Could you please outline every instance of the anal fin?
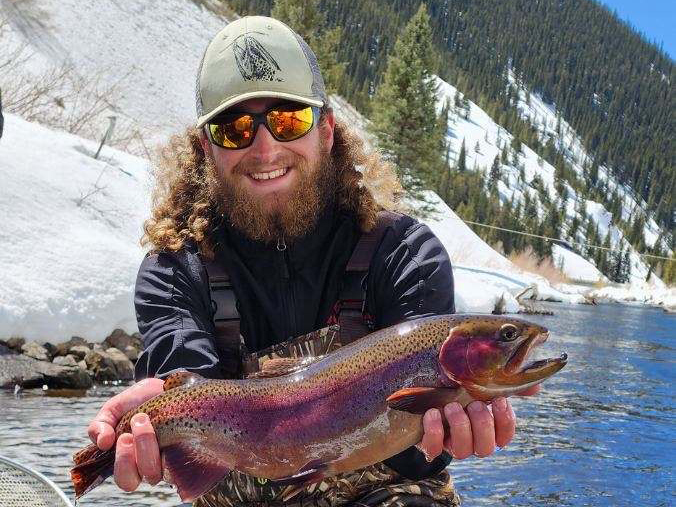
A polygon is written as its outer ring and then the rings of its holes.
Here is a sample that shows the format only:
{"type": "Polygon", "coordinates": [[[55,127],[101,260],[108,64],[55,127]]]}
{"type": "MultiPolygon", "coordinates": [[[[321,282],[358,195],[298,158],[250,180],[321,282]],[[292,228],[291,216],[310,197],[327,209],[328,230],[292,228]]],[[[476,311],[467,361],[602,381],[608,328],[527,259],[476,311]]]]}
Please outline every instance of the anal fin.
{"type": "Polygon", "coordinates": [[[214,487],[230,470],[227,466],[205,454],[197,448],[184,444],[173,444],[162,449],[163,467],[169,476],[165,478],[168,482],[176,485],[179,495],[184,502],[189,502],[206,493],[214,487]]]}
{"type": "Polygon", "coordinates": [[[386,401],[389,407],[396,410],[404,411],[416,414],[423,414],[428,410],[433,408],[442,409],[446,404],[457,401],[459,392],[457,388],[439,387],[414,387],[401,389],[388,397],[386,401]]]}

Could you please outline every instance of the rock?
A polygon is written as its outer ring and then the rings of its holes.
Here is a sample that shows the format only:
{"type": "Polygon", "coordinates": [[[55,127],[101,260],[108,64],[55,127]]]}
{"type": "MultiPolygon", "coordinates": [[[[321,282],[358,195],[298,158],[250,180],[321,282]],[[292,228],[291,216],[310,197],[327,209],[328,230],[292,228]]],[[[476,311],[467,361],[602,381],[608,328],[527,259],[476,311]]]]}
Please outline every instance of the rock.
{"type": "Polygon", "coordinates": [[[47,350],[41,345],[35,342],[28,342],[21,347],[22,353],[27,356],[42,361],[48,361],[49,359],[47,350]]]}
{"type": "Polygon", "coordinates": [[[132,346],[139,350],[142,348],[142,344],[139,333],[135,333],[131,336],[129,335],[121,329],[115,329],[104,341],[103,343],[106,348],[115,348],[121,351],[124,350],[128,346],[132,346]]]}
{"type": "Polygon", "coordinates": [[[20,337],[12,337],[5,341],[7,347],[16,351],[21,352],[21,350],[22,346],[26,343],[25,339],[20,337]]]}
{"type": "Polygon", "coordinates": [[[132,380],[134,377],[134,365],[124,353],[116,348],[111,347],[106,350],[106,354],[111,358],[117,371],[118,379],[123,380],[132,380]]]}
{"type": "MultiPolygon", "coordinates": [[[[53,359],[53,363],[62,366],[66,366],[73,367],[78,366],[78,363],[74,356],[70,354],[64,356],[58,356],[53,359]]],[[[84,368],[86,371],[86,362],[84,368]]]]}
{"type": "Polygon", "coordinates": [[[51,360],[57,355],[57,347],[49,342],[44,342],[43,346],[47,351],[48,359],[51,360]]]}
{"type": "Polygon", "coordinates": [[[13,388],[18,384],[25,388],[40,387],[45,384],[52,388],[86,389],[94,384],[86,371],[76,367],[61,366],[44,361],[40,361],[24,355],[17,354],[6,347],[0,346],[0,388],[13,388]]]}
{"type": "MultiPolygon", "coordinates": [[[[77,366],[73,367],[61,366],[58,371],[50,370],[43,371],[45,381],[50,387],[54,387],[72,389],[86,389],[93,386],[93,380],[87,371],[77,366]]],[[[53,363],[45,363],[53,366],[53,363]]]]}
{"type": "Polygon", "coordinates": [[[134,363],[138,360],[138,357],[140,353],[138,349],[131,345],[126,347],[123,351],[127,358],[134,363]]]}
{"type": "Polygon", "coordinates": [[[88,346],[87,341],[83,338],[75,336],[69,339],[68,341],[61,343],[56,346],[56,351],[54,355],[64,356],[70,353],[70,349],[75,346],[88,346]]]}
{"type": "Polygon", "coordinates": [[[90,373],[87,368],[87,365],[84,359],[77,362],[77,366],[86,371],[88,371],[88,373],[90,373]]]}
{"type": "Polygon", "coordinates": [[[78,345],[70,348],[69,353],[69,354],[73,356],[77,359],[84,359],[87,354],[91,351],[88,346],[78,345]]]}
{"type": "Polygon", "coordinates": [[[88,369],[94,374],[94,378],[99,381],[112,381],[118,379],[117,371],[114,363],[111,357],[106,352],[97,350],[90,350],[84,358],[88,369]]]}

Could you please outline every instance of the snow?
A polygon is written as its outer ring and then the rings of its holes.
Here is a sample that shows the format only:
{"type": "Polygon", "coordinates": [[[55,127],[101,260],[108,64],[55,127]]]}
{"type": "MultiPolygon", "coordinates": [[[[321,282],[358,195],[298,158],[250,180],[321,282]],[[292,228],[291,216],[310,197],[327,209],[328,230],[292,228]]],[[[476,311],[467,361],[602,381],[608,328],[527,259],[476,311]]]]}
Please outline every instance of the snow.
{"type": "Polygon", "coordinates": [[[552,251],[555,264],[568,278],[576,281],[589,282],[594,282],[606,280],[606,277],[597,269],[595,265],[568,249],[564,248],[559,245],[554,245],[552,251]]]}
{"type": "Polygon", "coordinates": [[[148,140],[151,144],[195,121],[195,77],[200,59],[209,41],[229,21],[198,1],[182,0],[149,1],[145,0],[106,1],[90,0],[40,0],[40,2],[14,2],[0,1],[0,9],[4,9],[15,39],[19,38],[26,42],[36,54],[25,70],[29,73],[63,63],[72,65],[84,81],[96,80],[110,84],[117,83],[120,93],[116,94],[114,108],[116,114],[141,126],[153,138],[148,140]]]}
{"type": "MultiPolygon", "coordinates": [[[[21,336],[55,343],[76,335],[99,341],[116,328],[136,332],[133,298],[134,277],[145,251],[139,246],[143,221],[149,214],[148,161],[105,146],[99,160],[92,159],[98,143],[45,128],[12,115],[6,115],[5,133],[0,143],[0,212],[2,216],[0,262],[4,269],[0,291],[0,337],[21,336]]],[[[93,0],[42,0],[38,3],[0,1],[3,14],[10,14],[10,44],[27,43],[36,53],[24,69],[27,76],[63,62],[71,64],[84,81],[96,77],[107,83],[118,83],[121,92],[110,109],[121,119],[138,124],[154,134],[148,144],[160,141],[194,121],[194,75],[206,43],[228,20],[205,6],[206,1],[188,0],[97,2],[93,0]]],[[[447,205],[431,192],[426,197],[435,210],[422,219],[437,234],[448,251],[453,264],[458,312],[490,312],[500,303],[507,312],[519,311],[515,297],[525,290],[536,299],[580,303],[591,287],[576,285],[553,286],[542,277],[522,271],[480,239],[447,205]]],[[[448,134],[454,156],[465,138],[469,169],[486,170],[512,136],[472,102],[467,120],[458,114],[451,119],[448,134]]],[[[502,165],[503,179],[497,184],[502,199],[522,199],[526,192],[535,198],[536,192],[528,184],[537,173],[550,196],[555,199],[554,168],[525,145],[516,162],[502,165]],[[525,181],[519,179],[520,168],[524,171],[525,181]]],[[[665,289],[659,280],[648,286],[642,283],[647,274],[640,258],[632,252],[633,286],[596,289],[595,297],[675,306],[674,289],[665,289]]],[[[574,253],[554,246],[555,258],[570,279],[592,282],[600,276],[591,263],[574,253]]],[[[337,114],[371,141],[365,130],[368,121],[344,99],[331,97],[337,114]]],[[[612,216],[598,203],[586,201],[586,207],[601,231],[610,230],[614,243],[622,240],[620,231],[609,226],[612,216]]],[[[556,110],[531,94],[530,102],[543,128],[555,128],[556,110]]],[[[562,122],[571,156],[583,161],[587,155],[575,143],[576,133],[562,122]]],[[[439,105],[458,92],[453,86],[440,80],[439,105]]],[[[663,234],[651,220],[646,221],[646,240],[648,244],[663,234]]],[[[643,207],[628,192],[624,194],[623,214],[643,207]]],[[[599,173],[612,188],[622,189],[602,166],[599,173]]],[[[570,218],[576,212],[573,197],[565,207],[570,218]]]]}
{"type": "Polygon", "coordinates": [[[98,144],[71,135],[53,131],[6,114],[4,133],[0,143],[0,180],[4,182],[0,194],[0,213],[4,219],[0,232],[0,264],[4,268],[0,290],[0,337],[20,336],[57,343],[76,335],[100,341],[116,327],[133,333],[137,329],[133,306],[132,295],[136,272],[144,254],[139,244],[143,222],[149,208],[147,161],[104,146],[99,160],[92,159],[98,144]]]}
{"type": "MultiPolygon", "coordinates": [[[[477,171],[487,172],[494,160],[505,146],[509,146],[513,139],[512,135],[492,119],[489,115],[473,102],[469,101],[469,111],[467,115],[459,111],[450,112],[447,139],[451,153],[451,163],[455,165],[463,140],[466,148],[466,164],[468,168],[477,171]]],[[[537,201],[539,212],[544,212],[538,193],[530,184],[536,175],[541,179],[547,194],[552,202],[560,201],[561,197],[555,187],[555,168],[523,143],[517,160],[500,166],[502,176],[498,184],[499,197],[504,202],[513,201],[522,203],[526,193],[537,201]]],[[[572,166],[581,177],[583,161],[590,159],[574,130],[563,120],[559,120],[555,108],[544,103],[536,94],[531,93],[526,101],[527,90],[520,88],[521,101],[518,106],[523,116],[531,120],[536,127],[544,132],[543,136],[554,136],[559,144],[565,148],[572,166]],[[556,133],[557,120],[561,124],[562,136],[556,133]]],[[[566,222],[579,215],[576,210],[577,202],[583,200],[587,214],[597,226],[601,239],[610,232],[612,248],[617,249],[630,249],[630,283],[641,285],[648,275],[649,267],[625,239],[620,229],[612,224],[613,217],[602,204],[591,200],[582,199],[570,185],[565,183],[568,198],[566,205],[566,222]]],[[[456,95],[464,96],[457,88],[435,76],[438,87],[438,111],[448,100],[452,106],[456,95]]],[[[619,188],[627,206],[633,210],[641,208],[637,201],[611,177],[608,168],[600,167],[598,176],[607,180],[610,189],[619,188]]],[[[644,230],[647,243],[653,235],[662,234],[653,220],[648,219],[644,230]]],[[[587,270],[591,262],[570,251],[569,261],[587,270]],[[580,258],[573,261],[573,255],[580,258]]],[[[562,230],[562,238],[574,242],[587,242],[580,229],[575,237],[569,235],[565,226],[562,230]]],[[[654,276],[650,279],[658,287],[664,287],[663,282],[654,276]]],[[[571,278],[580,279],[572,272],[571,278]]],[[[513,73],[510,78],[514,82],[513,73]]]]}

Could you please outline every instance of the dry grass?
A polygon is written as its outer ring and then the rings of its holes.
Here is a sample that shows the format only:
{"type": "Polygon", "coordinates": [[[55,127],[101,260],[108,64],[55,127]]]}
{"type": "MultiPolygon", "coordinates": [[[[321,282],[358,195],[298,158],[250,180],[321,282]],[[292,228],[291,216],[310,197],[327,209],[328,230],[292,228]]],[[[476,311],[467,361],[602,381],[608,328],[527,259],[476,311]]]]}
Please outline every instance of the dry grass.
{"type": "Polygon", "coordinates": [[[509,260],[522,270],[541,276],[548,280],[551,284],[560,283],[569,283],[570,280],[565,275],[554,263],[550,256],[540,261],[530,246],[525,249],[518,253],[513,253],[509,256],[509,260]]]}

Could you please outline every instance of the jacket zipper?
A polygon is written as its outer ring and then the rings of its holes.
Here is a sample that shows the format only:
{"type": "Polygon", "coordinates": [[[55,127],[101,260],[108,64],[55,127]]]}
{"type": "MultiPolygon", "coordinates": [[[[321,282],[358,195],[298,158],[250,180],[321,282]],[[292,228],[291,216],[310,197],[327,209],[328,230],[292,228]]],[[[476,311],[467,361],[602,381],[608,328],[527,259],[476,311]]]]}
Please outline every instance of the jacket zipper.
{"type": "Polygon", "coordinates": [[[281,253],[282,276],[283,281],[282,285],[284,306],[283,311],[283,320],[285,324],[285,334],[287,340],[295,337],[296,329],[295,306],[295,298],[293,292],[293,286],[291,281],[290,268],[290,261],[286,245],[283,237],[279,237],[277,243],[277,250],[281,253]]]}

